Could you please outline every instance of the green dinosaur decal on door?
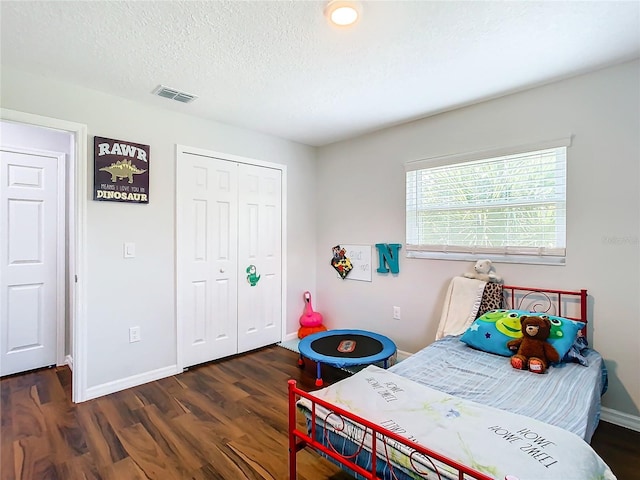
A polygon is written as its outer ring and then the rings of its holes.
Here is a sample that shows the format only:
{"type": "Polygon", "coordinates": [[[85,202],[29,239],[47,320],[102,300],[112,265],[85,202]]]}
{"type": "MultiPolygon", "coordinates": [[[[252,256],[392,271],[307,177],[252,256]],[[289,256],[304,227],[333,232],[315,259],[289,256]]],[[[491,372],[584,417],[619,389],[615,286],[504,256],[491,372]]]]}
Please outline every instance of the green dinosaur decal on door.
{"type": "Polygon", "coordinates": [[[249,265],[246,269],[247,276],[247,280],[252,287],[255,286],[260,279],[260,275],[256,275],[257,270],[255,265],[249,265]]]}

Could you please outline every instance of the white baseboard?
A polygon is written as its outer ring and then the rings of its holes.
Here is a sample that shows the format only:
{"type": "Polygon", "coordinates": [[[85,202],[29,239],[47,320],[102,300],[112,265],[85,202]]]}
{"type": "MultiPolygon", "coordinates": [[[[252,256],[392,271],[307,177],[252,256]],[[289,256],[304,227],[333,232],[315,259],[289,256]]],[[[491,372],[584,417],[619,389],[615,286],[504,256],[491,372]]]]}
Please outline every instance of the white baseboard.
{"type": "Polygon", "coordinates": [[[64,364],[68,365],[71,370],[73,370],[73,357],[70,355],[66,355],[65,359],[64,364]]]}
{"type": "Polygon", "coordinates": [[[412,355],[412,353],[401,350],[397,350],[397,361],[401,361],[406,359],[407,358],[412,355]]]}
{"type": "Polygon", "coordinates": [[[297,330],[296,332],[290,333],[285,336],[282,340],[283,342],[293,340],[299,337],[298,336],[297,330]]]}
{"type": "Polygon", "coordinates": [[[84,400],[88,400],[92,399],[140,385],[163,378],[182,373],[182,369],[178,369],[177,365],[166,367],[151,371],[95,386],[87,389],[84,400]]]}
{"type": "Polygon", "coordinates": [[[610,423],[630,429],[635,431],[640,432],[640,417],[632,415],[612,409],[605,407],[601,407],[601,420],[610,423]]]}

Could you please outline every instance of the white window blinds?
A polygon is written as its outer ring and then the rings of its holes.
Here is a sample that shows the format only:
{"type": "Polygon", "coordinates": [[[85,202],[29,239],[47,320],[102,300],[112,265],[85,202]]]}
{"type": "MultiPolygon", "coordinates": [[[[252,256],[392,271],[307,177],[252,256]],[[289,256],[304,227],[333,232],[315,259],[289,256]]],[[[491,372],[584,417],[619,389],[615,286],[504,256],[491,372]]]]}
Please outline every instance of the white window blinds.
{"type": "Polygon", "coordinates": [[[544,263],[564,263],[566,234],[566,152],[569,139],[554,142],[556,146],[497,156],[479,158],[469,155],[409,163],[406,169],[406,250],[409,256],[420,256],[457,259],[484,256],[497,260],[526,262],[534,257],[545,257],[544,263]]]}

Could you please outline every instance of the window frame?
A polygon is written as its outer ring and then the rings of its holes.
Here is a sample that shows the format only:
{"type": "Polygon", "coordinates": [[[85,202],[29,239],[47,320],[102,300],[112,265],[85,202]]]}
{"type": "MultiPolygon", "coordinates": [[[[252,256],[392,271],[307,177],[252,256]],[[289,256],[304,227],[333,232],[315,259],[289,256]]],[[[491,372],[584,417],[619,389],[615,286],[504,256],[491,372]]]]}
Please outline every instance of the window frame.
{"type": "Polygon", "coordinates": [[[486,258],[498,263],[539,264],[550,265],[566,265],[567,228],[568,194],[568,177],[569,163],[568,159],[572,140],[572,136],[567,137],[528,144],[523,144],[471,152],[427,158],[405,163],[405,253],[408,258],[420,258],[471,261],[486,258]],[[407,173],[419,170],[478,161],[520,154],[525,155],[532,152],[565,147],[565,222],[564,227],[565,247],[548,251],[543,248],[530,247],[518,247],[514,250],[504,247],[493,248],[483,247],[463,247],[427,245],[414,245],[409,243],[409,206],[407,200],[407,191],[409,186],[407,173]]]}

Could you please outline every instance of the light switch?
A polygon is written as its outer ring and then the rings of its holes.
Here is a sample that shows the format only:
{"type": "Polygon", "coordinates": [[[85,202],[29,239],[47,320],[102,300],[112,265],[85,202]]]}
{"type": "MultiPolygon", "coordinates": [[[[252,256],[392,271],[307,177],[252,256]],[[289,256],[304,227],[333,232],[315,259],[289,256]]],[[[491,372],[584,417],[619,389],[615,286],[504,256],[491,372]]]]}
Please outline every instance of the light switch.
{"type": "Polygon", "coordinates": [[[129,242],[125,242],[124,245],[124,258],[134,258],[135,256],[135,243],[129,242]]]}

